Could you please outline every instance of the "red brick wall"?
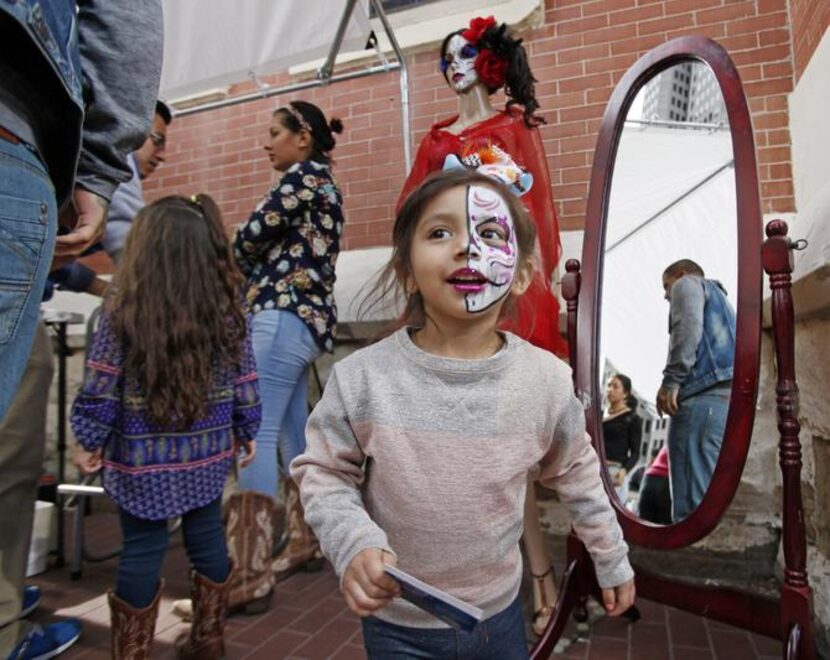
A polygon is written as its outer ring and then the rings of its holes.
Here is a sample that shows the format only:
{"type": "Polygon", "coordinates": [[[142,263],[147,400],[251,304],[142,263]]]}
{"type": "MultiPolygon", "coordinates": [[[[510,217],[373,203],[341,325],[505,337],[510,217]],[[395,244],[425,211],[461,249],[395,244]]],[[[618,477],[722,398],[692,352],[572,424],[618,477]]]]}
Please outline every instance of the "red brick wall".
{"type": "Polygon", "coordinates": [[[796,80],[800,79],[812,55],[830,24],[830,3],[826,0],[790,0],[790,21],[792,28],[792,39],[796,80]]]}
{"type": "MultiPolygon", "coordinates": [[[[794,211],[786,96],[794,85],[787,0],[547,0],[543,26],[523,33],[537,79],[537,95],[548,123],[542,130],[562,229],[582,229],[593,153],[599,122],[616,81],[637,58],[653,47],[675,36],[703,33],[725,45],[740,70],[753,118],[765,212],[794,211]]],[[[344,238],[345,249],[388,244],[394,204],[404,178],[398,76],[392,73],[319,88],[289,97],[270,99],[177,119],[170,128],[167,162],[146,186],[150,199],[165,193],[206,191],[217,197],[229,224],[241,222],[268,187],[271,175],[261,148],[272,109],[294,97],[310,100],[343,119],[346,128],[335,151],[336,173],[345,194],[347,221],[344,238]]],[[[437,70],[436,46],[410,55],[413,151],[430,124],[455,112],[456,100],[437,70]]],[[[802,13],[796,6],[827,7],[827,0],[793,0],[793,15],[800,18],[816,15],[816,8],[802,13]]]]}

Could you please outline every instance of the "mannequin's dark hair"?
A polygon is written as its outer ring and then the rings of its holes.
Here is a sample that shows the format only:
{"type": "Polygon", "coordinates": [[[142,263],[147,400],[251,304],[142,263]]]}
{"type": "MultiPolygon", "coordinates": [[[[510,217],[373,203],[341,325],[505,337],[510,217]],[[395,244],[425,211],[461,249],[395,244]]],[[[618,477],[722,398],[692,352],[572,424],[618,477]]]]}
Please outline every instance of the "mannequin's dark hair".
{"type": "MultiPolygon", "coordinates": [[[[540,107],[535,95],[535,80],[530,69],[526,52],[522,44],[522,39],[515,39],[507,32],[507,24],[503,24],[487,29],[475,45],[479,51],[484,48],[488,49],[508,63],[505,75],[505,93],[508,98],[506,108],[519,104],[523,106],[524,121],[530,128],[546,123],[544,118],[535,114],[536,110],[540,107]]],[[[447,35],[442,42],[440,53],[440,60],[445,63],[445,54],[450,40],[453,36],[461,34],[465,30],[457,30],[447,35]]],[[[488,87],[488,93],[493,94],[499,88],[488,87]]],[[[449,80],[444,66],[442,66],[443,74],[449,85],[449,80]]]]}
{"type": "MultiPolygon", "coordinates": [[[[338,118],[332,118],[329,122],[320,108],[310,102],[302,101],[293,101],[288,104],[307,122],[311,129],[310,133],[312,140],[312,150],[309,159],[328,165],[331,161],[330,152],[336,147],[336,141],[333,134],[340,134],[343,129],[342,121],[338,118]]],[[[273,114],[280,116],[285,127],[296,133],[300,132],[303,128],[300,122],[290,111],[283,107],[276,110],[273,114]]]]}

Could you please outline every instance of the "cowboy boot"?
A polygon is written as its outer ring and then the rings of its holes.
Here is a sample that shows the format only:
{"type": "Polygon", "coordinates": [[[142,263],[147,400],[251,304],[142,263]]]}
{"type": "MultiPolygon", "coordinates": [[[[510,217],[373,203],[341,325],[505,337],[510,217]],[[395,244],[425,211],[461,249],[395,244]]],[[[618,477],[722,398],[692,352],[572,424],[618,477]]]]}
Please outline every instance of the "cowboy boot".
{"type": "Polygon", "coordinates": [[[148,660],[151,656],[151,651],[155,627],[163,584],[163,579],[159,584],[152,602],[145,608],[135,608],[116,596],[112,590],[108,590],[108,600],[111,612],[111,651],[113,660],[148,660]]]}
{"type": "MultiPolygon", "coordinates": [[[[274,502],[265,495],[251,491],[231,494],[224,508],[228,554],[235,567],[229,588],[228,613],[244,612],[248,614],[258,614],[268,609],[273,591],[274,580],[269,566],[274,533],[274,502]]],[[[173,602],[173,613],[187,622],[193,621],[194,606],[191,599],[181,599],[173,602]]]]}
{"type": "Polygon", "coordinates": [[[286,479],[286,527],[289,538],[286,547],[278,557],[272,562],[272,568],[276,581],[280,580],[299,570],[310,572],[321,570],[323,563],[322,555],[318,541],[312,530],[305,522],[304,513],[297,486],[293,479],[286,479]]]}
{"type": "Polygon", "coordinates": [[[234,564],[230,562],[228,578],[222,583],[217,583],[191,569],[191,597],[193,604],[193,620],[190,631],[179,636],[175,643],[177,659],[186,660],[219,660],[225,657],[224,630],[228,606],[229,589],[234,573],[234,564]]]}
{"type": "Polygon", "coordinates": [[[270,603],[274,585],[274,580],[270,565],[274,533],[274,501],[265,495],[252,491],[246,491],[232,495],[228,502],[226,520],[226,533],[229,556],[236,568],[233,574],[229,590],[229,607],[232,612],[241,610],[248,614],[255,614],[265,611],[270,603]]]}

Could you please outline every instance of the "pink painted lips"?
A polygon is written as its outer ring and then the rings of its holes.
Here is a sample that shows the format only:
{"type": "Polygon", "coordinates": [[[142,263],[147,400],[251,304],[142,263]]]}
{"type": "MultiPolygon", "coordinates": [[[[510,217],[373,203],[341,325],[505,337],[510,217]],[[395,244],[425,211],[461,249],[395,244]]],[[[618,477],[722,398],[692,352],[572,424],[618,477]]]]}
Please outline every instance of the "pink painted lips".
{"type": "Polygon", "coordinates": [[[474,269],[466,268],[462,268],[453,272],[447,280],[457,291],[464,293],[480,293],[490,282],[483,275],[474,269]]]}

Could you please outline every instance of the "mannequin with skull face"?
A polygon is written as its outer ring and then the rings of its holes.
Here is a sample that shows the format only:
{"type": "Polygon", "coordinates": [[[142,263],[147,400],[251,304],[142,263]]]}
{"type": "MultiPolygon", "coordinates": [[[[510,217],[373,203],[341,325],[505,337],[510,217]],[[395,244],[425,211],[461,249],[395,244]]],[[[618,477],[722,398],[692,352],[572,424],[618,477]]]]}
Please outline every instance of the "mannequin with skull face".
{"type": "Polygon", "coordinates": [[[473,19],[467,29],[450,33],[443,41],[440,58],[440,68],[448,85],[457,93],[458,114],[434,124],[420,144],[413,166],[399,197],[398,207],[430,172],[443,169],[449,155],[466,165],[493,174],[516,171],[515,181],[501,179],[509,185],[531,180],[533,185],[522,191],[522,201],[537,225],[539,273],[530,289],[519,302],[516,320],[508,326],[511,331],[562,357],[566,357],[566,345],[559,333],[559,304],[551,289],[551,283],[561,252],[547,162],[538,126],[544,120],[534,114],[538,106],[534,91],[534,82],[521,41],[513,38],[507,33],[505,24],[498,26],[493,17],[473,19]],[[504,87],[508,101],[504,110],[496,110],[490,102],[491,95],[504,87]],[[498,167],[477,157],[482,153],[497,155],[498,167]]]}
{"type": "MultiPolygon", "coordinates": [[[[450,33],[443,41],[440,53],[440,68],[447,83],[458,96],[458,114],[433,125],[420,144],[413,166],[398,201],[398,209],[429,173],[447,167],[449,161],[495,176],[516,190],[536,224],[538,240],[538,263],[537,276],[525,294],[518,300],[516,318],[506,328],[539,346],[565,357],[566,345],[559,333],[559,304],[551,289],[551,281],[561,253],[558,230],[546,157],[538,127],[544,120],[534,114],[539,105],[535,97],[534,82],[521,41],[510,37],[504,24],[499,27],[493,17],[472,19],[467,29],[450,33]],[[496,110],[490,102],[491,95],[504,87],[508,101],[504,110],[496,110]],[[489,159],[481,154],[496,155],[489,159]]],[[[540,528],[534,488],[530,482],[526,498],[524,543],[533,580],[534,631],[541,634],[552,613],[557,595],[540,528]]]]}

